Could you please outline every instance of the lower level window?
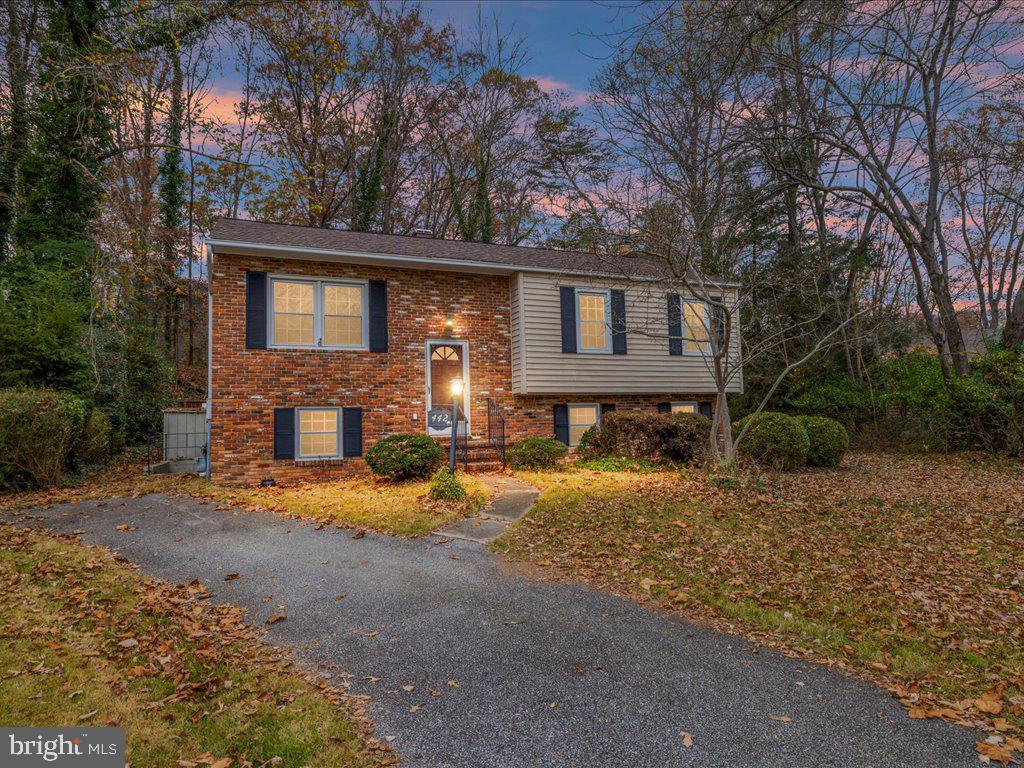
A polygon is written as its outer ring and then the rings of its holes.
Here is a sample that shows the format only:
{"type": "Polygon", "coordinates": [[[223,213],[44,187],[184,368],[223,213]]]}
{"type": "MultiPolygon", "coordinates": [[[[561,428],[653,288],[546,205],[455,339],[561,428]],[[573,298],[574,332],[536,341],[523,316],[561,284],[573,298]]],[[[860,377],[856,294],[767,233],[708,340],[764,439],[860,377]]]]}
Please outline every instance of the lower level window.
{"type": "Polygon", "coordinates": [[[299,459],[340,458],[340,408],[299,408],[298,413],[297,447],[296,456],[299,459]]]}
{"type": "Polygon", "coordinates": [[[671,413],[698,413],[698,403],[690,401],[683,402],[671,402],[671,413]]]}
{"type": "Polygon", "coordinates": [[[570,446],[578,445],[581,437],[589,428],[598,424],[600,415],[600,404],[585,403],[587,404],[568,404],[569,428],[569,442],[570,446]]]}

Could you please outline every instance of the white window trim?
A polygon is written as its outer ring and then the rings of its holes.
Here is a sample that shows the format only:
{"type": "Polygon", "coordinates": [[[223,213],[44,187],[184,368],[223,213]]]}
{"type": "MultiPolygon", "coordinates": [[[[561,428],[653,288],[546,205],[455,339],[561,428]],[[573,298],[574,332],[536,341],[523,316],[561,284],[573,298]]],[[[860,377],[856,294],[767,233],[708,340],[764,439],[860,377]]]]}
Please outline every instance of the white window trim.
{"type": "Polygon", "coordinates": [[[576,348],[578,354],[612,354],[611,311],[610,301],[611,297],[611,289],[574,288],[574,293],[576,328],[576,348]],[[599,295],[604,297],[605,305],[605,346],[601,349],[582,349],[582,321],[580,305],[580,295],[599,295]]]}
{"type": "Polygon", "coordinates": [[[268,278],[269,285],[268,295],[267,330],[268,348],[276,349],[343,350],[366,351],[369,347],[369,337],[368,280],[356,280],[324,278],[282,274],[270,274],[268,278]],[[276,281],[308,283],[314,285],[314,344],[277,344],[274,339],[274,286],[276,281]],[[361,288],[362,324],[362,344],[357,346],[349,345],[331,345],[323,343],[324,333],[324,305],[323,298],[325,285],[355,286],[361,288]]]}
{"type": "Polygon", "coordinates": [[[699,403],[696,401],[675,401],[670,403],[670,413],[675,411],[671,410],[677,406],[693,406],[693,413],[699,414],[699,403]]]}
{"type": "Polygon", "coordinates": [[[294,453],[295,461],[303,461],[342,460],[343,430],[343,412],[340,407],[322,406],[295,407],[295,448],[294,453]],[[332,454],[325,454],[313,456],[301,456],[301,439],[302,435],[301,424],[301,411],[312,410],[318,411],[329,410],[336,410],[337,428],[336,452],[332,454]]]}
{"type": "Polygon", "coordinates": [[[683,354],[694,356],[707,356],[712,353],[711,336],[712,331],[710,318],[711,314],[709,304],[694,297],[680,297],[680,317],[682,334],[683,354]],[[701,305],[704,309],[704,315],[708,340],[702,344],[689,337],[686,319],[686,304],[701,305]]]}
{"type": "Polygon", "coordinates": [[[600,427],[601,421],[601,404],[592,402],[576,402],[566,404],[567,410],[567,435],[569,442],[569,447],[578,447],[578,441],[575,443],[572,442],[572,429],[573,425],[571,413],[573,407],[586,407],[591,406],[595,408],[596,414],[596,419],[592,426],[600,427]]]}

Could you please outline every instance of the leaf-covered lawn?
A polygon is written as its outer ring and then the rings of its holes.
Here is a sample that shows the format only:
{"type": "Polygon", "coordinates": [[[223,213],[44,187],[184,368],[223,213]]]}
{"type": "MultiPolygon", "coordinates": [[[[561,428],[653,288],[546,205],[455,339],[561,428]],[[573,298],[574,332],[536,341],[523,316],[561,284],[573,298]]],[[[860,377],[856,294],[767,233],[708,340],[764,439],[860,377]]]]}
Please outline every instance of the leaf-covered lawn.
{"type": "Polygon", "coordinates": [[[32,493],[0,495],[0,508],[23,507],[119,496],[138,496],[151,493],[193,496],[249,509],[271,511],[345,527],[367,528],[394,535],[422,536],[480,509],[490,497],[491,488],[475,478],[464,474],[458,475],[469,494],[464,501],[434,502],[427,498],[429,483],[425,481],[393,484],[378,483],[369,478],[361,478],[266,488],[224,486],[194,475],[144,475],[142,465],[119,462],[73,486],[32,493]]]}
{"type": "Polygon", "coordinates": [[[83,724],[120,726],[126,729],[127,758],[131,765],[233,768],[270,765],[351,767],[393,764],[391,754],[372,739],[356,703],[338,690],[303,675],[284,652],[265,644],[258,633],[244,623],[240,609],[205,604],[203,587],[196,583],[178,586],[144,578],[103,549],[3,525],[0,529],[0,586],[4,608],[0,624],[0,723],[42,726],[83,724]]]}
{"type": "Polygon", "coordinates": [[[499,551],[556,567],[581,580],[643,598],[808,657],[828,660],[887,684],[915,717],[937,716],[974,724],[984,723],[998,743],[978,747],[995,759],[1008,758],[1007,747],[1019,749],[1024,717],[1024,465],[977,456],[917,457],[863,453],[851,455],[836,470],[811,470],[779,476],[713,476],[702,473],[601,473],[584,470],[524,474],[544,491],[532,512],[494,544],[499,551]]]}

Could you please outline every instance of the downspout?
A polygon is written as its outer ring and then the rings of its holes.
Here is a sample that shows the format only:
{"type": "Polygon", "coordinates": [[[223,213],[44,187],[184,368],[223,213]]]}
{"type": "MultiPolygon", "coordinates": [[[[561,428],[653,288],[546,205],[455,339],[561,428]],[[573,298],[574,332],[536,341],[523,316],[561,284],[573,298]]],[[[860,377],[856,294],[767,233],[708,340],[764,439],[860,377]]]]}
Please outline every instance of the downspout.
{"type": "Polygon", "coordinates": [[[211,479],[212,451],[212,375],[213,369],[212,362],[213,342],[212,338],[213,330],[213,313],[212,304],[213,252],[212,247],[204,241],[204,249],[206,250],[207,282],[207,385],[206,412],[206,435],[207,457],[205,475],[207,479],[211,479]]]}

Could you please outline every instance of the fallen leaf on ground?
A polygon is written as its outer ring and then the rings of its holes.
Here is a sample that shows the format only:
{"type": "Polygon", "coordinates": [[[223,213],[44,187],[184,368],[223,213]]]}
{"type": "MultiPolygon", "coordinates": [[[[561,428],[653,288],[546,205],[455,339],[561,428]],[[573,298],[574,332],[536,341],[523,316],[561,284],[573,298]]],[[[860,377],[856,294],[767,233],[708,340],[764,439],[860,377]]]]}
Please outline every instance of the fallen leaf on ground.
{"type": "Polygon", "coordinates": [[[992,744],[984,741],[976,743],[976,751],[984,758],[996,761],[1004,765],[1008,764],[1013,758],[1013,753],[1008,749],[1001,745],[992,744]]]}
{"type": "Polygon", "coordinates": [[[281,613],[282,614],[274,614],[267,618],[266,623],[271,624],[284,620],[287,618],[285,614],[281,613]]]}
{"type": "Polygon", "coordinates": [[[693,741],[692,736],[690,733],[683,731],[681,734],[683,741],[683,746],[688,749],[693,747],[693,741]]]}
{"type": "Polygon", "coordinates": [[[229,581],[236,580],[240,578],[240,573],[234,572],[226,575],[224,578],[225,581],[229,581]]]}
{"type": "Polygon", "coordinates": [[[771,715],[771,719],[775,721],[786,723],[792,722],[792,718],[787,716],[783,716],[771,715]]]}

